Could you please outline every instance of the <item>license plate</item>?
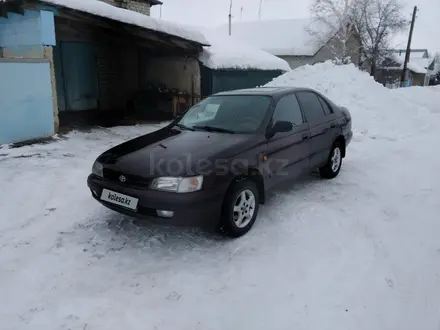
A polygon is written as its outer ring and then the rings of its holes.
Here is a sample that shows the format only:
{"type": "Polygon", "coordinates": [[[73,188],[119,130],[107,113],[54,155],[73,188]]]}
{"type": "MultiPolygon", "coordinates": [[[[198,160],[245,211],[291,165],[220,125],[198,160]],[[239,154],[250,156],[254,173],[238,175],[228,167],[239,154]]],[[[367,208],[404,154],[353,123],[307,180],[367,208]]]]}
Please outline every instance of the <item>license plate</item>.
{"type": "Polygon", "coordinates": [[[123,207],[133,210],[136,210],[137,208],[138,203],[138,199],[127,195],[112,191],[105,189],[103,189],[101,196],[101,200],[117,205],[123,207]]]}

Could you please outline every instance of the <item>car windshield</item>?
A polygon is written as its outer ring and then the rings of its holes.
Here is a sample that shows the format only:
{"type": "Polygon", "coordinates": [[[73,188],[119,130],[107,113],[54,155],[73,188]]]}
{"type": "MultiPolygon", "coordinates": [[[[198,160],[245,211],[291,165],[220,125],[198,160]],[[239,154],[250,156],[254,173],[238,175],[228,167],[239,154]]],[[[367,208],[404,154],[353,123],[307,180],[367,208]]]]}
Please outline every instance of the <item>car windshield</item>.
{"type": "Polygon", "coordinates": [[[271,99],[269,96],[255,95],[220,95],[208,97],[187,111],[183,117],[176,123],[191,129],[213,131],[227,133],[252,133],[258,130],[262,124],[271,103],[271,99]]]}

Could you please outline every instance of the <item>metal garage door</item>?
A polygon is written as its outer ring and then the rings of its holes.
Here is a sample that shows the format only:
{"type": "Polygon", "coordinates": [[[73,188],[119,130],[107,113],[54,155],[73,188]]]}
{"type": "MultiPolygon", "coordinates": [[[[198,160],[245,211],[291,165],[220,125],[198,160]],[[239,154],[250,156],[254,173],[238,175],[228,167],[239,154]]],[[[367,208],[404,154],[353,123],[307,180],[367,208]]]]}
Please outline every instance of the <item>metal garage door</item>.
{"type": "Polygon", "coordinates": [[[92,44],[76,42],[60,42],[57,46],[54,55],[55,68],[57,83],[57,91],[60,110],[75,111],[98,109],[98,101],[99,95],[98,88],[97,65],[96,47],[92,44]]]}

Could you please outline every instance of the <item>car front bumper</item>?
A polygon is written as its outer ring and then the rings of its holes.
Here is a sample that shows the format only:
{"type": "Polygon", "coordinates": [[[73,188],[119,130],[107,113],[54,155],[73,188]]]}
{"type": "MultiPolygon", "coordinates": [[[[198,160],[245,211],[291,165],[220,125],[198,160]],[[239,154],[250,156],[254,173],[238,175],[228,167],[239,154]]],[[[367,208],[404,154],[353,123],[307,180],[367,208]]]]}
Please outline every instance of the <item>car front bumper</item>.
{"type": "Polygon", "coordinates": [[[223,199],[222,195],[215,191],[202,191],[190,193],[175,193],[158,191],[150,189],[141,189],[123,185],[117,182],[107,180],[90,173],[87,180],[87,184],[94,198],[104,206],[117,212],[130,216],[140,218],[145,218],[157,223],[180,226],[213,227],[218,225],[221,212],[221,207],[223,199]],[[102,189],[106,189],[139,199],[137,210],[135,211],[101,200],[102,189]],[[168,218],[164,217],[160,217],[157,213],[158,210],[173,211],[173,216],[168,218]]]}

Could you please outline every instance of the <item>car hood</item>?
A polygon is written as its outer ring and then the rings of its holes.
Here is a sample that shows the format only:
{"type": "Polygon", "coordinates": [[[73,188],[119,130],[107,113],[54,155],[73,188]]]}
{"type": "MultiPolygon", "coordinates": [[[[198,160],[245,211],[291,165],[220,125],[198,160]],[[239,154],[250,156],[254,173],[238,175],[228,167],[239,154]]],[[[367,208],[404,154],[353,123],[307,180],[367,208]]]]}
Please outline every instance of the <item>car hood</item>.
{"type": "Polygon", "coordinates": [[[148,177],[165,176],[169,175],[178,176],[186,175],[197,172],[196,167],[206,160],[228,159],[250,148],[255,139],[255,135],[245,134],[233,134],[199,131],[193,131],[165,128],[128,141],[116,146],[102,154],[97,160],[106,167],[123,172],[148,177]]]}

